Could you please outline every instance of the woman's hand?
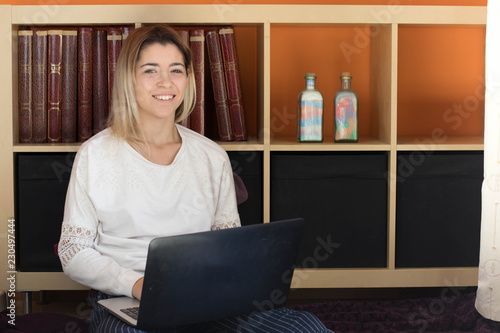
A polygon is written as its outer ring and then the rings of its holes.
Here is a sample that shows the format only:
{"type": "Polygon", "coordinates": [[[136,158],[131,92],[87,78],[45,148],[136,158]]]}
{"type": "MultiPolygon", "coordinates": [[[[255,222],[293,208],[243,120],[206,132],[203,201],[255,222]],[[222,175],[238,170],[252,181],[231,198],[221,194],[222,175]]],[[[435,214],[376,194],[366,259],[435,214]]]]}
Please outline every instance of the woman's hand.
{"type": "Polygon", "coordinates": [[[133,287],[132,292],[133,297],[134,297],[139,300],[141,299],[143,284],[143,282],[144,278],[142,277],[138,280],[137,280],[133,287]]]}

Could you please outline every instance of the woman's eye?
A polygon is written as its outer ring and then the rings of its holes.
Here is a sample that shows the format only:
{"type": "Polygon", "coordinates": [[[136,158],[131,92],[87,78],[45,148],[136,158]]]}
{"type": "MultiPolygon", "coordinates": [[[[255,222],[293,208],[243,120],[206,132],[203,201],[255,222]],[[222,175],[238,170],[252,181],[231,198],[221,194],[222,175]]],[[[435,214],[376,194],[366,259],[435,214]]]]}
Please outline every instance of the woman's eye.
{"type": "Polygon", "coordinates": [[[172,73],[178,74],[182,74],[185,72],[181,69],[174,69],[173,68],[172,73]]]}
{"type": "Polygon", "coordinates": [[[157,72],[153,69],[147,69],[146,68],[145,73],[150,74],[157,72]]]}

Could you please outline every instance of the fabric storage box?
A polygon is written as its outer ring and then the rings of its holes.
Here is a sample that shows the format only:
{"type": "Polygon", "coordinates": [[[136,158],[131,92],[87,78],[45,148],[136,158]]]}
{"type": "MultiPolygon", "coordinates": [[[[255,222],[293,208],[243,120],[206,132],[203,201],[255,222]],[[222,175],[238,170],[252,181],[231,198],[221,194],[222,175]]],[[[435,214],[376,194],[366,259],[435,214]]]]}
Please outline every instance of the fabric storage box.
{"type": "Polygon", "coordinates": [[[231,161],[233,172],[240,176],[248,192],[248,199],[244,202],[238,205],[238,209],[242,225],[254,224],[263,222],[263,194],[262,171],[262,152],[252,151],[228,151],[228,155],[231,161]]]}
{"type": "Polygon", "coordinates": [[[75,153],[18,153],[17,158],[17,187],[16,226],[18,239],[17,243],[18,247],[18,271],[62,271],[61,265],[53,246],[59,242],[67,188],[75,153]]]}
{"type": "Polygon", "coordinates": [[[477,266],[479,261],[479,249],[481,214],[481,188],[483,176],[483,152],[431,152],[415,151],[398,153],[396,219],[396,267],[460,267],[477,266]]]}
{"type": "Polygon", "coordinates": [[[388,196],[387,177],[388,157],[385,152],[272,152],[271,157],[271,221],[296,217],[305,218],[306,226],[297,262],[298,267],[309,268],[336,268],[387,267],[387,205],[388,196]]]}

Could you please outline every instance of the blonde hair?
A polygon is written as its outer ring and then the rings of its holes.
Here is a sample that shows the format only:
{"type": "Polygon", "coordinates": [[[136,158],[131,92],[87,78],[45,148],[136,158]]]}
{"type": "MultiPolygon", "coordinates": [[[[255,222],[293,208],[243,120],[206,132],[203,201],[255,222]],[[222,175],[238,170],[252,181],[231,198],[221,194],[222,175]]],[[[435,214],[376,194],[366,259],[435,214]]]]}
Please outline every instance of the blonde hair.
{"type": "Polygon", "coordinates": [[[114,135],[127,141],[133,144],[145,142],[144,133],[142,132],[135,93],[135,71],[137,62],[143,49],[148,46],[157,43],[162,45],[173,44],[179,49],[184,59],[184,64],[187,69],[187,74],[189,77],[189,82],[184,95],[184,100],[175,112],[175,121],[178,122],[188,117],[194,106],[196,95],[196,86],[193,73],[192,55],[189,46],[184,43],[176,32],[167,25],[162,24],[151,26],[141,27],[133,30],[123,44],[116,67],[112,97],[111,110],[108,123],[114,135]]]}

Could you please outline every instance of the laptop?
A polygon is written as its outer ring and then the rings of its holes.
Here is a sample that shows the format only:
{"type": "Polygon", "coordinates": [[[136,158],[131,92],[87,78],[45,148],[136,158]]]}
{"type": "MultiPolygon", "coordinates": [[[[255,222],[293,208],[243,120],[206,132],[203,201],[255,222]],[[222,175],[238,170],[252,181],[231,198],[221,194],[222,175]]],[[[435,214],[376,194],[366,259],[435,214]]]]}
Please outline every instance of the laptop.
{"type": "Polygon", "coordinates": [[[304,223],[302,218],[293,219],[220,230],[157,238],[150,242],[145,272],[141,301],[127,297],[119,297],[99,301],[99,304],[131,326],[146,330],[176,327],[204,322],[233,316],[248,315],[277,308],[284,306],[288,296],[304,223]],[[135,311],[136,315],[125,313],[135,311]]]}

